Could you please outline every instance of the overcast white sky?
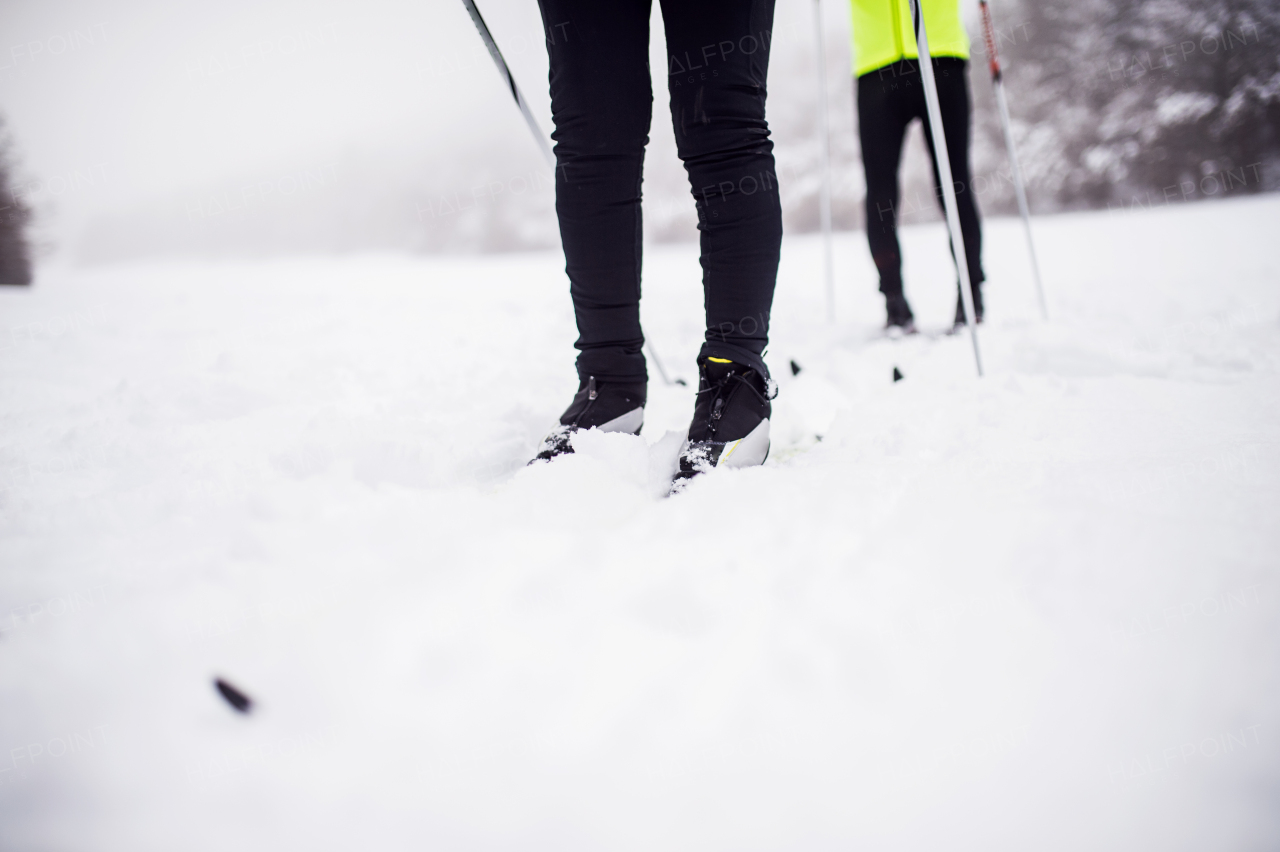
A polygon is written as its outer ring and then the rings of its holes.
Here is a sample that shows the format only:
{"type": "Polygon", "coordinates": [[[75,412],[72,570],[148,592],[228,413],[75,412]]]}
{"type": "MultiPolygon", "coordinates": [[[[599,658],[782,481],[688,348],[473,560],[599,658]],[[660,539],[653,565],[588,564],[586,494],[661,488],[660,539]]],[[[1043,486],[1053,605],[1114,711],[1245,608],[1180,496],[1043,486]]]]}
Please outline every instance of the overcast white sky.
{"type": "MultiPolygon", "coordinates": [[[[322,167],[345,153],[377,158],[398,175],[397,163],[447,171],[484,139],[536,167],[538,155],[460,0],[2,0],[0,14],[0,108],[17,143],[26,190],[41,210],[44,228],[57,241],[70,238],[89,218],[239,176],[322,167]]],[[[535,0],[482,0],[481,8],[546,131],[550,131],[545,49],[535,0]]],[[[811,50],[812,0],[781,0],[777,28],[787,28],[793,52],[811,50]]],[[[793,86],[809,92],[815,82],[795,56],[785,79],[771,79],[771,114],[793,86]]],[[[842,0],[825,0],[831,43],[840,44],[848,15],[842,0]]],[[[672,148],[663,92],[658,88],[653,135],[660,148],[672,148]]],[[[659,22],[653,36],[654,53],[663,51],[659,22]]],[[[832,101],[848,97],[835,80],[832,101]]]]}
{"type": "MultiPolygon", "coordinates": [[[[123,204],[285,159],[324,160],[345,147],[379,149],[390,143],[422,145],[495,127],[521,129],[462,4],[456,0],[186,0],[5,2],[0,27],[0,106],[17,141],[26,173],[60,191],[59,207],[69,213],[110,203],[123,204]]],[[[545,60],[535,4],[492,0],[484,5],[535,103],[545,112],[545,60]]]]}

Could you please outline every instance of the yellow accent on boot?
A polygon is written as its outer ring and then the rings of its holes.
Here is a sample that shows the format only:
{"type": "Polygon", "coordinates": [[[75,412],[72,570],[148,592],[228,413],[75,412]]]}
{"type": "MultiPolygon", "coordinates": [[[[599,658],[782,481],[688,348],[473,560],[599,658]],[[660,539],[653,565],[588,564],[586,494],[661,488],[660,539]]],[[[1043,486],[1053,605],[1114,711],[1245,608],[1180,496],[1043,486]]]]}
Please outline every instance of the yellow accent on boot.
{"type": "Polygon", "coordinates": [[[733,363],[731,359],[726,359],[708,356],[707,360],[715,363],[726,364],[733,363]]]}

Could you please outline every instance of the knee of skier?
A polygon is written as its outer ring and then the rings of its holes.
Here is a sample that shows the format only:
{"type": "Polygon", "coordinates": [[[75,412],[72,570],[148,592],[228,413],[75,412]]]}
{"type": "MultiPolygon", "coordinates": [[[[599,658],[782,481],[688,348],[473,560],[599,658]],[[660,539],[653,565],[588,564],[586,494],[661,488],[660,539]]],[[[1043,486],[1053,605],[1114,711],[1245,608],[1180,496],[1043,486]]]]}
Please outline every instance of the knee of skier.
{"type": "Polygon", "coordinates": [[[560,163],[621,157],[642,157],[648,140],[648,106],[646,103],[642,121],[633,110],[621,111],[615,108],[597,110],[593,109],[563,110],[554,114],[557,159],[560,163]]]}

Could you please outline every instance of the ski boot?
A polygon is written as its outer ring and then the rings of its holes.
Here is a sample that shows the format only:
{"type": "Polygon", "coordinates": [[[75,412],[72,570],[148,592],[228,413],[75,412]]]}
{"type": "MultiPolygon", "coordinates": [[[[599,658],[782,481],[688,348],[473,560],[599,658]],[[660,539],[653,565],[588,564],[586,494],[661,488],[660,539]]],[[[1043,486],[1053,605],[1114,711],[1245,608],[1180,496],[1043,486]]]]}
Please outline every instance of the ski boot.
{"type": "Polygon", "coordinates": [[[917,330],[914,320],[914,315],[903,293],[896,294],[886,294],[886,307],[887,319],[884,327],[886,332],[891,336],[916,334],[917,330]]]}
{"type": "MultiPolygon", "coordinates": [[[[975,314],[974,319],[976,325],[984,322],[984,307],[981,286],[974,286],[972,290],[974,309],[975,314]]],[[[952,333],[959,332],[966,324],[963,302],[958,286],[957,291],[957,304],[953,322],[952,333]]]]}
{"type": "Polygon", "coordinates": [[[776,385],[756,368],[722,358],[704,356],[699,362],[700,378],[693,419],[679,459],[679,469],[674,478],[671,494],[680,493],[691,478],[716,467],[745,467],[763,464],[769,452],[770,400],[776,396],[776,385]]]}
{"type": "Polygon", "coordinates": [[[573,452],[572,435],[580,429],[596,428],[604,432],[620,432],[638,435],[642,427],[647,388],[646,381],[599,381],[592,375],[581,385],[572,402],[560,419],[560,424],[544,438],[535,457],[531,462],[551,459],[560,455],[573,452]]]}

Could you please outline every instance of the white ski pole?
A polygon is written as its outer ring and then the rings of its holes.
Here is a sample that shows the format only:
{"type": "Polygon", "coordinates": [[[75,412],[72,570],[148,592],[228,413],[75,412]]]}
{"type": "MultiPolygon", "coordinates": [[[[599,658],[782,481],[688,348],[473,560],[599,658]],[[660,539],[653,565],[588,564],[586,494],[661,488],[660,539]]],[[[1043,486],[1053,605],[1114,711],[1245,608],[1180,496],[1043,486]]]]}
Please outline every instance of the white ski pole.
{"type": "Polygon", "coordinates": [[[824,246],[824,264],[828,321],[835,322],[835,295],[832,238],[830,143],[827,90],[825,72],[825,52],[821,0],[815,0],[814,7],[818,70],[819,109],[821,124],[822,177],[820,191],[820,217],[824,246]]]}
{"type": "Polygon", "coordinates": [[[1017,157],[1003,82],[1002,69],[998,58],[994,29],[987,0],[979,0],[983,22],[984,36],[989,58],[989,64],[1005,142],[1010,162],[1017,200],[1024,225],[1027,246],[1032,266],[1042,318],[1048,320],[1047,305],[1032,235],[1029,209],[1019,162],[1017,157]]]}
{"type": "MultiPolygon", "coordinates": [[[[461,0],[466,8],[500,73],[507,83],[514,99],[549,166],[555,171],[557,167],[556,159],[547,140],[523,97],[505,60],[490,32],[474,0],[461,0]]],[[[685,380],[677,378],[674,382],[669,378],[652,344],[646,341],[645,346],[650,356],[654,361],[664,382],[669,385],[673,384],[686,385],[685,380]]]]}
{"type": "Polygon", "coordinates": [[[960,279],[961,299],[966,325],[970,332],[978,375],[983,375],[967,259],[958,213],[958,208],[933,70],[929,52],[925,24],[918,0],[910,0],[917,42],[919,67],[921,71],[929,122],[935,157],[942,186],[946,217],[955,259],[960,279]]]}

